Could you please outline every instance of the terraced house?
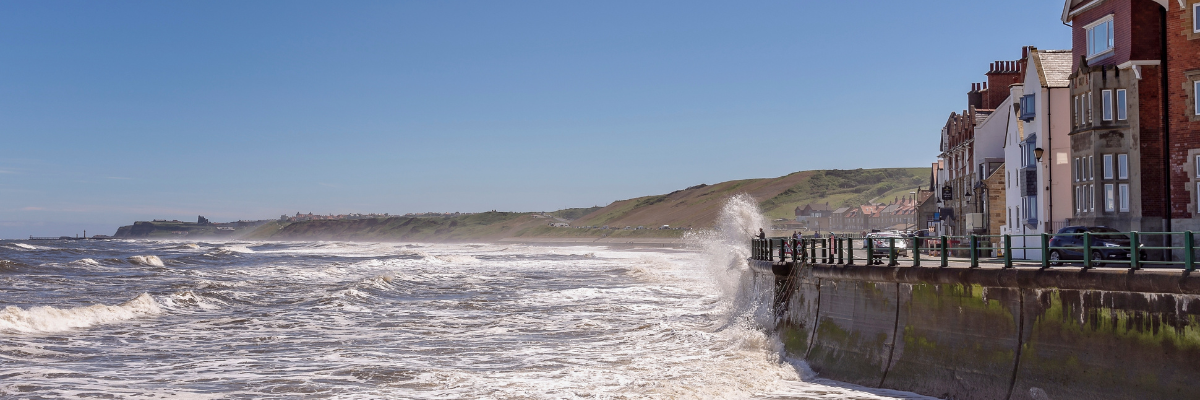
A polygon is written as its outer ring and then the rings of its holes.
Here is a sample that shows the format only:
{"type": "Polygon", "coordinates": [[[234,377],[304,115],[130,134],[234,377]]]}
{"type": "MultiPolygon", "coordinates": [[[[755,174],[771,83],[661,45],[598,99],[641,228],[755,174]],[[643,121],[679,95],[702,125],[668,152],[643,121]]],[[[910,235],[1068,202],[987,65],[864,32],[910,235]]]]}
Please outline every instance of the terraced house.
{"type": "Polygon", "coordinates": [[[1061,20],[1072,27],[1074,68],[1069,78],[1071,102],[1071,179],[1073,187],[1073,218],[1069,221],[1074,225],[1106,226],[1123,231],[1161,231],[1169,229],[1166,219],[1167,175],[1167,140],[1163,114],[1164,91],[1163,58],[1165,54],[1164,21],[1168,1],[1134,0],[1067,0],[1061,20]]]}

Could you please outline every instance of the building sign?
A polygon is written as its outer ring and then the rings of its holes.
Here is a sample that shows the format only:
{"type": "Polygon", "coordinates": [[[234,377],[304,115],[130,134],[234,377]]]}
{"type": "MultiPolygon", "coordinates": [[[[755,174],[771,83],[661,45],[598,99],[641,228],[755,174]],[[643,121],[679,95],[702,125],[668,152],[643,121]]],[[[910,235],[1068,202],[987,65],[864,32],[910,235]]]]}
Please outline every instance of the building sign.
{"type": "Polygon", "coordinates": [[[948,201],[953,199],[953,190],[951,186],[944,186],[942,189],[942,200],[944,200],[948,201]]]}

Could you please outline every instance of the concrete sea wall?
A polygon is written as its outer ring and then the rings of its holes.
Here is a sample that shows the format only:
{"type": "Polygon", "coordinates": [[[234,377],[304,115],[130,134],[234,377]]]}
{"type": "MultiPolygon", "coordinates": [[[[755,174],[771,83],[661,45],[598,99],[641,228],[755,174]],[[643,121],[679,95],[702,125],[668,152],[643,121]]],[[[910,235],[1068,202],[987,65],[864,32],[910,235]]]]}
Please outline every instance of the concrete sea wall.
{"type": "Polygon", "coordinates": [[[778,333],[789,355],[803,359],[822,377],[868,386],[902,390],[951,399],[1200,399],[1200,279],[1173,272],[1001,270],[824,266],[753,262],[759,273],[774,275],[778,333]]]}

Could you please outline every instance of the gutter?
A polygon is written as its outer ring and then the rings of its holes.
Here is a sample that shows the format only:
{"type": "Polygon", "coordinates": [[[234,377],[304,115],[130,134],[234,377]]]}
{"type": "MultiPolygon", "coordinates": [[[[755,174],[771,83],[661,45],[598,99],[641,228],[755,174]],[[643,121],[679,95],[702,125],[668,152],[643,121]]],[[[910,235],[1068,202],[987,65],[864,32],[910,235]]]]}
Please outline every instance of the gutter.
{"type": "Polygon", "coordinates": [[[1170,144],[1170,104],[1168,92],[1169,86],[1168,82],[1167,35],[1167,11],[1164,7],[1160,12],[1160,20],[1162,34],[1160,54],[1161,60],[1160,75],[1161,85],[1163,130],[1162,134],[1163,166],[1164,175],[1163,179],[1165,203],[1164,224],[1165,232],[1172,232],[1172,207],[1171,203],[1172,197],[1171,191],[1170,144]]]}

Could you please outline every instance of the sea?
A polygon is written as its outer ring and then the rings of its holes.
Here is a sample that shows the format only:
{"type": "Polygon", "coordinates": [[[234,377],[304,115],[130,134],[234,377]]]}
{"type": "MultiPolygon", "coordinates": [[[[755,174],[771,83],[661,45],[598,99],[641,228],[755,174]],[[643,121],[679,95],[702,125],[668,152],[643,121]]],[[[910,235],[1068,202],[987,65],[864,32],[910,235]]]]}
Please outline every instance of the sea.
{"type": "MultiPolygon", "coordinates": [[[[505,243],[457,244],[163,240],[0,241],[0,398],[237,399],[281,398],[396,399],[747,399],[924,399],[916,394],[861,387],[820,378],[800,360],[787,358],[772,330],[768,282],[757,278],[745,268],[746,239],[737,227],[731,236],[716,231],[694,235],[685,248],[546,246],[505,243]]],[[[748,222],[735,215],[723,219],[740,226],[748,222]]]]}

